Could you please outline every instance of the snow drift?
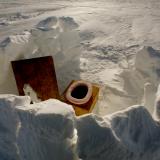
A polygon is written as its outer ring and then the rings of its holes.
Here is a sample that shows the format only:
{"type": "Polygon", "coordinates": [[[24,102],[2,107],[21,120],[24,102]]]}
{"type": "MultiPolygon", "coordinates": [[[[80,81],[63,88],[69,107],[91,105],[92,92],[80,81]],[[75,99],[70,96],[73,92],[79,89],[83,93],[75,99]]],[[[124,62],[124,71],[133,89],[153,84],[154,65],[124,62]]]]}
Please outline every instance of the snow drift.
{"type": "Polygon", "coordinates": [[[91,53],[82,56],[81,51],[81,43],[85,49],[87,41],[91,41],[96,38],[88,31],[87,31],[82,27],[82,31],[78,31],[79,24],[72,18],[68,17],[59,17],[51,16],[39,22],[35,25],[35,28],[17,35],[12,35],[3,40],[0,44],[0,74],[0,85],[0,93],[11,93],[17,94],[17,89],[14,77],[10,63],[10,61],[14,60],[37,57],[51,55],[54,57],[55,67],[59,89],[61,93],[73,79],[83,79],[102,84],[103,87],[101,97],[99,103],[95,109],[95,113],[102,115],[109,114],[119,110],[127,108],[129,106],[137,104],[144,104],[151,114],[153,112],[156,91],[159,83],[160,57],[160,52],[151,47],[139,47],[138,51],[134,50],[135,46],[131,46],[130,49],[135,52],[134,55],[127,55],[129,58],[122,56],[122,51],[111,46],[106,47],[100,46],[93,46],[88,44],[91,53]],[[93,59],[95,55],[97,56],[98,62],[93,59]],[[95,65],[98,69],[94,70],[95,65]],[[95,50],[96,54],[95,54],[92,50],[95,50]]]}
{"type": "Polygon", "coordinates": [[[46,159],[49,160],[55,160],[59,159],[64,160],[71,160],[75,159],[74,146],[74,120],[75,116],[72,107],[57,100],[50,100],[37,104],[30,105],[23,107],[23,106],[18,108],[18,114],[20,118],[21,126],[18,135],[17,140],[17,144],[19,147],[20,159],[33,160],[37,159],[42,160],[46,159]]]}
{"type": "Polygon", "coordinates": [[[101,79],[106,85],[103,90],[102,95],[102,99],[103,99],[102,103],[99,104],[102,106],[106,106],[105,109],[101,107],[102,108],[99,107],[100,111],[102,115],[113,113],[118,110],[121,110],[126,108],[129,106],[137,104],[141,104],[145,106],[150,113],[152,114],[154,109],[156,96],[156,92],[157,92],[160,80],[159,69],[160,71],[160,51],[156,50],[151,47],[146,46],[144,47],[140,47],[139,51],[135,54],[134,58],[131,59],[126,65],[124,61],[122,61],[118,66],[108,69],[105,70],[107,71],[103,71],[99,74],[101,79]],[[122,65],[123,67],[119,66],[122,65]]]}
{"type": "Polygon", "coordinates": [[[23,33],[16,35],[12,35],[3,40],[0,44],[0,73],[4,73],[0,75],[0,94],[7,93],[17,93],[16,85],[12,71],[10,62],[14,60],[24,59],[38,57],[51,55],[54,59],[58,82],[61,93],[66,87],[71,80],[75,79],[79,79],[79,57],[81,53],[80,39],[79,34],[76,30],[78,25],[72,18],[68,17],[59,17],[61,18],[53,17],[49,17],[44,20],[40,21],[35,27],[35,28],[30,31],[24,31],[23,33]]]}
{"type": "Polygon", "coordinates": [[[60,159],[63,160],[70,160],[75,159],[74,147],[76,140],[76,134],[74,124],[75,115],[72,107],[57,100],[49,100],[41,103],[30,105],[30,97],[19,97],[11,95],[1,95],[0,100],[0,156],[1,160],[33,160],[37,159],[42,160],[54,160],[60,159]]]}
{"type": "MultiPolygon", "coordinates": [[[[144,107],[145,106],[134,106],[129,108],[122,112],[118,112],[112,115],[110,118],[111,125],[116,135],[127,148],[130,151],[134,152],[136,156],[140,156],[144,158],[145,159],[152,159],[152,157],[157,158],[159,157],[157,157],[152,155],[152,153],[153,149],[156,154],[158,153],[156,149],[160,147],[160,143],[159,132],[160,132],[159,123],[155,122],[152,118],[150,114],[148,112],[144,107]],[[147,154],[144,153],[148,152],[147,153],[147,154]]],[[[158,156],[160,156],[159,153],[158,156]]]]}
{"type": "Polygon", "coordinates": [[[56,101],[50,101],[29,106],[30,97],[1,96],[0,101],[0,157],[2,160],[45,159],[72,159],[77,158],[85,160],[91,159],[94,160],[100,159],[154,160],[160,160],[159,149],[159,122],[155,121],[148,112],[152,113],[155,105],[154,114],[159,121],[160,113],[159,88],[158,91],[160,65],[159,58],[160,52],[155,48],[160,49],[159,30],[160,23],[159,16],[160,12],[158,0],[151,1],[145,0],[138,1],[124,0],[105,1],[64,1],[63,6],[61,1],[48,2],[39,4],[39,1],[32,1],[23,3],[17,0],[13,3],[9,2],[1,3],[0,7],[2,12],[1,16],[0,29],[1,38],[7,36],[0,44],[0,93],[17,93],[16,85],[10,64],[10,61],[20,59],[48,55],[52,54],[56,62],[56,71],[60,90],[65,89],[68,82],[73,79],[85,79],[93,82],[100,83],[104,86],[98,106],[94,109],[96,114],[105,115],[119,110],[123,111],[102,117],[92,114],[77,118],[70,107],[56,101]],[[66,112],[58,109],[54,110],[54,106],[61,106],[66,112]],[[81,52],[80,44],[83,44],[83,55],[79,56],[81,52]],[[64,127],[63,130],[61,124],[57,123],[57,119],[61,121],[64,127]],[[124,109],[135,104],[142,104],[139,106],[135,106],[124,109]],[[48,120],[52,122],[45,125],[48,120]],[[57,17],[46,17],[56,15],[57,17]],[[82,39],[79,39],[79,32],[82,39]],[[154,46],[152,47],[144,47],[142,46],[154,46]],[[35,25],[34,29],[30,29],[35,25]],[[65,158],[60,152],[66,156],[65,158]],[[53,145],[56,144],[58,148],[53,145]]]}
{"type": "Polygon", "coordinates": [[[19,159],[19,155],[18,153],[19,151],[17,145],[17,133],[19,126],[19,120],[18,116],[15,111],[15,106],[23,106],[28,104],[29,106],[30,102],[30,98],[28,97],[21,97],[10,95],[0,95],[0,159],[5,160],[9,160],[14,159],[12,160],[17,160],[19,159]]]}
{"type": "Polygon", "coordinates": [[[37,159],[42,160],[76,160],[80,159],[85,160],[102,160],[106,159],[119,160],[159,160],[160,156],[160,126],[159,122],[154,120],[148,111],[142,106],[132,106],[125,110],[106,116],[102,117],[92,114],[76,117],[73,109],[71,106],[56,100],[52,99],[42,102],[34,104],[30,104],[30,97],[20,97],[12,95],[1,95],[0,100],[0,154],[1,160],[33,160],[37,159]]]}

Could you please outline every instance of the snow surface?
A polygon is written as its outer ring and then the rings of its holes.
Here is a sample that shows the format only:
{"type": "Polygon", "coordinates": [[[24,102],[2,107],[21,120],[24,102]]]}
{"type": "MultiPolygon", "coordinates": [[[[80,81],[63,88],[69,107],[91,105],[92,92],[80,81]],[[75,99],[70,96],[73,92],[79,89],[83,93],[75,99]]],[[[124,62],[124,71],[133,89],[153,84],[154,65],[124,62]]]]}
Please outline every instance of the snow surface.
{"type": "Polygon", "coordinates": [[[20,35],[13,35],[3,40],[0,45],[1,59],[0,69],[2,74],[0,76],[1,94],[6,92],[11,93],[16,93],[16,86],[12,71],[10,64],[10,61],[21,59],[31,58],[51,55],[54,57],[55,67],[56,67],[57,79],[59,83],[59,88],[61,92],[62,88],[66,88],[68,84],[73,79],[78,79],[77,75],[76,70],[79,65],[79,57],[81,48],[80,47],[80,39],[78,33],[74,30],[79,26],[73,20],[72,18],[66,17],[62,17],[58,18],[53,16],[41,21],[36,25],[35,29],[33,29],[29,32],[25,31],[20,35]],[[74,69],[72,72],[72,67],[74,69]]]}
{"type": "Polygon", "coordinates": [[[16,85],[10,63],[11,60],[21,59],[49,55],[54,57],[59,89],[61,93],[64,90],[70,81],[74,79],[83,79],[101,84],[101,91],[99,100],[93,114],[87,115],[77,118],[74,114],[73,109],[69,106],[58,101],[52,100],[45,102],[29,105],[30,99],[26,97],[24,103],[20,98],[12,96],[8,102],[8,96],[0,98],[0,140],[0,158],[3,160],[14,160],[56,159],[64,160],[62,159],[103,160],[107,159],[118,160],[160,160],[160,144],[159,140],[160,130],[159,124],[160,110],[160,103],[159,99],[160,95],[159,79],[160,75],[160,0],[100,0],[102,1],[94,0],[62,1],[50,0],[46,1],[40,0],[15,0],[9,1],[5,0],[1,0],[0,7],[0,94],[7,93],[18,94],[16,85]],[[136,104],[140,105],[132,106],[136,104]]]}
{"type": "Polygon", "coordinates": [[[144,104],[151,114],[154,108],[153,104],[159,81],[159,56],[160,44],[159,33],[160,23],[159,19],[160,11],[160,4],[158,0],[150,1],[149,0],[133,1],[128,0],[100,1],[95,0],[81,1],[58,1],[54,0],[42,1],[33,1],[15,0],[11,2],[5,1],[0,2],[0,55],[0,84],[0,93],[5,93],[18,94],[12,70],[10,64],[10,60],[29,58],[40,56],[51,55],[54,57],[59,89],[61,94],[72,79],[83,79],[101,84],[101,96],[94,113],[101,115],[109,114],[136,104],[144,104]]]}
{"type": "Polygon", "coordinates": [[[30,97],[20,97],[12,95],[1,95],[0,100],[0,156],[1,160],[58,160],[56,159],[65,160],[103,160],[107,159],[118,160],[159,160],[160,156],[160,123],[154,120],[150,114],[144,106],[132,106],[126,109],[104,117],[93,114],[83,115],[85,116],[76,117],[72,106],[66,104],[54,99],[51,99],[46,101],[33,104],[30,104],[30,97]]]}

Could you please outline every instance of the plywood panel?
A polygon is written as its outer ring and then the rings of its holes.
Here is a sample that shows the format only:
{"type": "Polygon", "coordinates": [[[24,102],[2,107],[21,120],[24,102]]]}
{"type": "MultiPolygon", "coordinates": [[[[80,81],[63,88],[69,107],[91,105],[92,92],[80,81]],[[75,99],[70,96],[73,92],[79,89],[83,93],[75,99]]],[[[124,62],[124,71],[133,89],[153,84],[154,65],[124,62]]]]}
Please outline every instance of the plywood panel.
{"type": "Polygon", "coordinates": [[[36,58],[30,59],[20,60],[16,61],[12,61],[12,66],[16,81],[18,90],[19,91],[19,95],[24,95],[24,93],[23,89],[25,84],[29,84],[37,94],[39,96],[36,96],[42,100],[46,100],[50,98],[59,98],[59,95],[57,82],[56,75],[54,67],[54,64],[52,56],[47,56],[45,57],[36,58]]]}

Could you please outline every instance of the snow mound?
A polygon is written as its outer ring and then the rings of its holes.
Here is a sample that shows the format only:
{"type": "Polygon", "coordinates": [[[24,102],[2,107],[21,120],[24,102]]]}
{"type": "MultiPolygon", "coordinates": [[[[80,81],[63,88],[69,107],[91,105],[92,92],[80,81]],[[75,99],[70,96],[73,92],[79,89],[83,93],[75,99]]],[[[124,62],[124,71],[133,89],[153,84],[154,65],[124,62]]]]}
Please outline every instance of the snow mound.
{"type": "Polygon", "coordinates": [[[137,103],[141,104],[141,103],[145,105],[150,112],[151,113],[153,113],[155,99],[156,97],[156,92],[159,84],[160,78],[159,69],[160,71],[160,51],[156,50],[151,47],[145,47],[139,51],[136,55],[135,62],[133,67],[127,77],[124,78],[126,86],[125,86],[128,93],[137,96],[137,103]],[[131,76],[131,77],[128,76],[132,75],[131,76]]]}
{"type": "Polygon", "coordinates": [[[57,28],[58,28],[58,30],[62,32],[67,31],[69,31],[77,28],[78,26],[78,24],[70,17],[59,17],[61,18],[54,17],[50,17],[46,19],[41,21],[37,24],[37,28],[45,31],[51,30],[57,28]]]}
{"type": "Polygon", "coordinates": [[[71,160],[76,158],[75,146],[76,140],[76,130],[74,126],[75,120],[75,116],[74,111],[72,107],[57,100],[50,100],[36,104],[30,105],[30,97],[21,97],[10,95],[2,95],[0,98],[0,159],[3,160],[19,160],[33,160],[37,159],[42,160],[55,160],[59,159],[64,160],[71,160]]]}
{"type": "Polygon", "coordinates": [[[156,97],[155,100],[155,104],[154,109],[153,116],[155,120],[159,120],[160,118],[160,86],[159,84],[155,97],[156,97]]]}
{"type": "Polygon", "coordinates": [[[127,62],[127,65],[123,65],[121,68],[122,62],[118,65],[117,64],[112,66],[108,69],[103,70],[99,74],[101,79],[103,83],[106,83],[106,87],[104,87],[102,95],[102,102],[99,104],[105,107],[99,107],[99,113],[103,115],[107,113],[109,113],[107,114],[113,113],[118,110],[121,110],[133,105],[137,104],[141,104],[145,106],[152,115],[153,113],[155,102],[157,89],[160,81],[160,51],[158,50],[153,49],[153,48],[148,46],[144,47],[141,47],[132,60],[127,62]]]}
{"type": "Polygon", "coordinates": [[[111,125],[116,135],[130,151],[134,152],[139,155],[148,151],[151,149],[155,148],[160,147],[160,136],[159,138],[160,130],[160,126],[154,121],[149,113],[143,106],[137,106],[139,105],[130,107],[124,111],[118,112],[111,115],[110,119],[111,125]]]}
{"type": "Polygon", "coordinates": [[[24,108],[25,107],[20,107],[18,108],[18,112],[20,119],[21,123],[21,127],[19,131],[18,140],[18,144],[20,152],[20,157],[21,159],[32,160],[36,159],[43,160],[45,159],[49,160],[53,159],[55,160],[59,159],[64,160],[70,160],[74,159],[73,147],[73,143],[72,140],[74,137],[74,121],[75,115],[73,110],[72,107],[57,100],[47,100],[47,101],[31,105],[29,105],[24,108]]]}
{"type": "Polygon", "coordinates": [[[124,160],[158,160],[160,157],[159,151],[160,149],[160,136],[159,138],[160,130],[160,124],[154,121],[148,111],[142,106],[136,106],[132,106],[125,110],[103,117],[97,116],[92,114],[80,117],[77,121],[78,145],[78,153],[80,158],[84,160],[102,160],[106,159],[119,160],[123,159],[124,160]]]}
{"type": "Polygon", "coordinates": [[[76,160],[80,159],[87,160],[102,160],[106,159],[119,160],[159,160],[160,156],[160,125],[158,121],[153,120],[149,112],[142,106],[132,106],[125,110],[117,112],[113,114],[102,117],[92,114],[76,117],[72,106],[53,99],[34,104],[30,104],[30,97],[20,97],[12,95],[0,95],[0,156],[2,160],[10,159],[17,160],[36,160],[34,159],[43,160],[58,160],[56,159],[65,160],[76,160]]]}
{"type": "Polygon", "coordinates": [[[78,153],[80,158],[84,160],[100,160],[109,159],[116,160],[121,159],[126,160],[128,155],[127,150],[122,144],[119,139],[118,139],[114,133],[114,132],[107,121],[101,117],[91,114],[92,115],[89,115],[78,118],[77,122],[78,144],[78,153]]]}
{"type": "Polygon", "coordinates": [[[30,102],[30,98],[28,97],[22,97],[11,95],[0,95],[0,159],[3,160],[15,160],[19,159],[17,144],[17,133],[19,125],[19,118],[15,110],[15,107],[21,105],[21,106],[28,105],[30,102]]]}
{"type": "Polygon", "coordinates": [[[78,25],[72,18],[68,17],[50,17],[41,21],[35,26],[35,28],[30,31],[25,31],[21,34],[9,36],[0,43],[0,72],[4,74],[0,74],[0,93],[9,93],[16,94],[17,92],[16,86],[13,74],[11,67],[10,62],[14,60],[25,59],[31,58],[51,55],[54,59],[58,82],[59,88],[61,92],[65,89],[68,84],[73,79],[79,79],[79,57],[81,53],[80,39],[78,31],[76,31],[78,25]]]}

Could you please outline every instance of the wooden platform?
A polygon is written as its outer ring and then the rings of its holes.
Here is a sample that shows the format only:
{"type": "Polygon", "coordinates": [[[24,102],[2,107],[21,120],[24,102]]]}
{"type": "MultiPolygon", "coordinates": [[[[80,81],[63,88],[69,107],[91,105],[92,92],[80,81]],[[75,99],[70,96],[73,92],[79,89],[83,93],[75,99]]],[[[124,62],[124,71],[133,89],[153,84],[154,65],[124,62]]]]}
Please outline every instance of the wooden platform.
{"type": "Polygon", "coordinates": [[[99,92],[100,86],[96,84],[92,84],[93,86],[93,92],[92,96],[89,101],[88,103],[83,106],[82,105],[80,106],[72,104],[65,99],[65,96],[64,96],[68,89],[70,85],[74,82],[76,81],[74,79],[69,85],[68,87],[64,92],[61,99],[62,99],[63,102],[67,103],[72,105],[74,109],[77,116],[78,116],[92,112],[93,109],[98,99],[99,92]]]}
{"type": "Polygon", "coordinates": [[[48,56],[44,57],[29,59],[14,61],[11,62],[17,85],[18,91],[19,91],[19,95],[24,95],[24,93],[23,89],[25,84],[29,84],[33,89],[36,93],[38,98],[42,100],[46,100],[50,98],[54,98],[59,99],[60,97],[59,95],[57,81],[56,76],[53,59],[52,56],[48,56]]]}
{"type": "MultiPolygon", "coordinates": [[[[85,114],[92,112],[93,109],[98,99],[99,91],[100,87],[96,84],[92,84],[93,93],[92,96],[87,104],[83,105],[76,105],[72,104],[66,100],[64,96],[68,88],[65,91],[62,96],[60,96],[58,90],[58,86],[56,76],[53,59],[52,56],[47,56],[45,57],[44,57],[29,59],[14,61],[11,62],[17,85],[18,91],[19,91],[19,95],[25,95],[24,90],[24,85],[29,84],[31,87],[36,93],[38,98],[42,100],[43,101],[52,98],[58,99],[64,102],[72,105],[74,109],[77,116],[85,114]]],[[[75,81],[74,79],[69,85],[68,87],[75,81]]]]}

